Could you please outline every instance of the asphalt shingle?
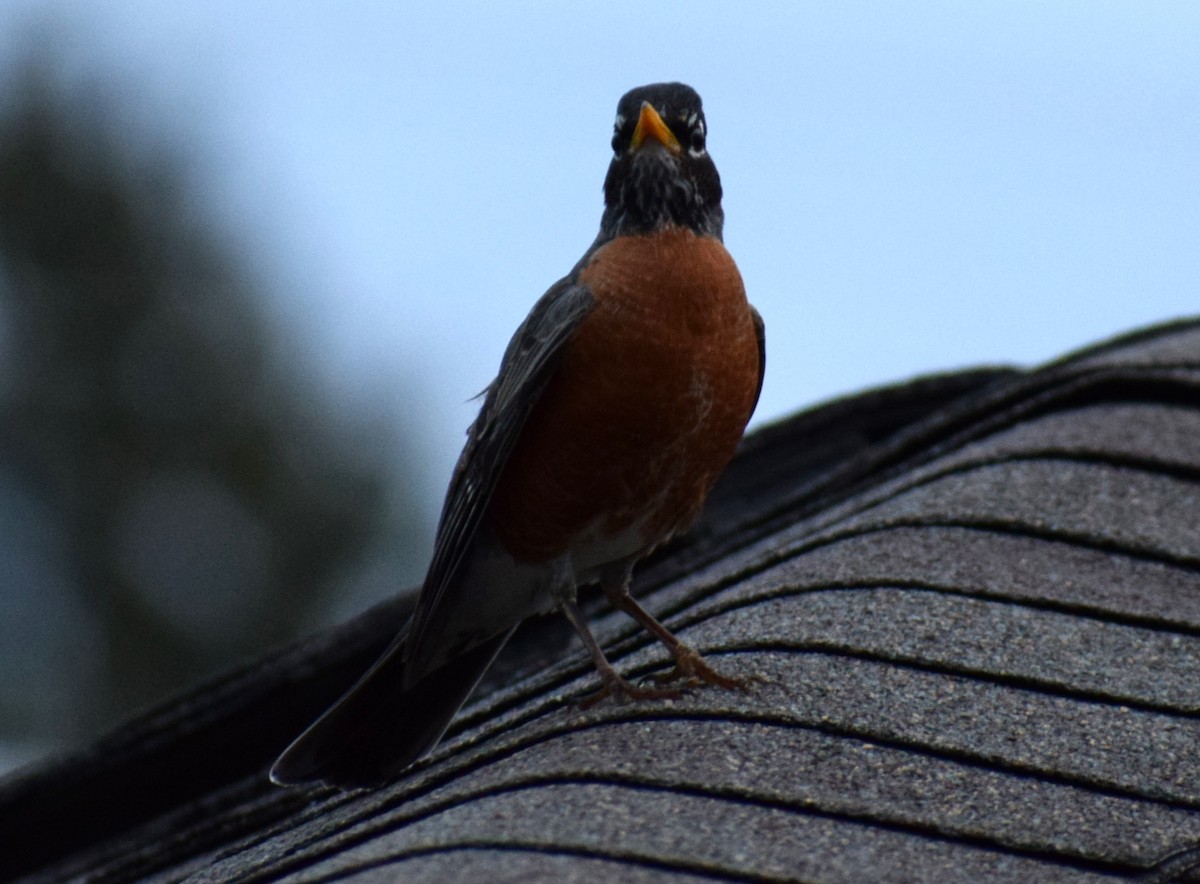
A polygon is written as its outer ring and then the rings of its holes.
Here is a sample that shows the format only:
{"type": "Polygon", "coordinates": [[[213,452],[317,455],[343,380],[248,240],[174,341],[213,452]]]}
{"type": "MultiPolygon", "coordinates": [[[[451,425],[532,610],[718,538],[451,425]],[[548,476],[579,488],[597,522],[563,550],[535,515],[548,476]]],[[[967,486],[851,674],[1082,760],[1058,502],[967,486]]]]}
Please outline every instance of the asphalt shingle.
{"type": "MultiPolygon", "coordinates": [[[[86,756],[52,764],[0,789],[0,822],[33,831],[53,819],[82,821],[56,855],[23,843],[24,870],[47,877],[345,880],[521,880],[1096,881],[1140,875],[1183,875],[1190,859],[1167,859],[1200,845],[1200,405],[1200,320],[1141,332],[1027,373],[985,371],[922,381],[834,403],[749,439],[694,536],[647,563],[634,586],[646,603],[724,670],[760,678],[748,692],[700,690],[672,702],[577,707],[596,681],[580,648],[551,620],[528,624],[442,744],[403,778],[376,792],[271,789],[261,773],[309,707],[336,692],[395,626],[403,604],[371,613],[333,638],[316,638],[167,707],[86,756]],[[121,812],[117,796],[71,784],[143,781],[175,759],[209,775],[121,812]]],[[[622,669],[642,676],[665,667],[666,655],[620,615],[596,607],[595,630],[622,669]]]]}

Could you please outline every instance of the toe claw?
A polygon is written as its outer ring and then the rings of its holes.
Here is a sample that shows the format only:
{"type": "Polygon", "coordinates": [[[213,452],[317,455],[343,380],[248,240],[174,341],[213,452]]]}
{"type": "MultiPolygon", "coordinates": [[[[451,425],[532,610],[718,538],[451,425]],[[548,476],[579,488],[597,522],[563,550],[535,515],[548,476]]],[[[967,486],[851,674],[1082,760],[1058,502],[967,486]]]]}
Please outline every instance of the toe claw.
{"type": "Polygon", "coordinates": [[[580,708],[585,710],[593,707],[603,700],[611,696],[620,701],[658,700],[663,699],[679,699],[683,696],[681,690],[666,688],[644,687],[630,682],[616,674],[614,678],[606,679],[600,690],[591,695],[584,698],[580,703],[580,708]]]}
{"type": "Polygon", "coordinates": [[[675,655],[676,660],[674,668],[670,672],[654,677],[661,683],[668,683],[683,681],[688,687],[706,684],[726,689],[746,690],[753,678],[737,678],[723,675],[708,664],[698,652],[686,645],[681,645],[675,655]]]}

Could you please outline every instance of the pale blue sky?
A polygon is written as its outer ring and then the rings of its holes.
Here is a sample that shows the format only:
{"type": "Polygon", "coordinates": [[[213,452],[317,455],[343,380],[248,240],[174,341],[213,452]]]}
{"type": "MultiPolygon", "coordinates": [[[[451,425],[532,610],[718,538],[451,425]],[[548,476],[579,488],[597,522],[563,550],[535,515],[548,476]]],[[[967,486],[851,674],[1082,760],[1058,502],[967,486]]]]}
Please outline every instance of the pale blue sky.
{"type": "Polygon", "coordinates": [[[399,409],[426,427],[433,460],[427,494],[435,506],[477,404],[466,401],[490,380],[511,332],[545,288],[572,265],[597,230],[615,101],[631,86],[664,79],[686,80],[706,99],[712,152],[726,187],[727,240],[768,327],[769,368],[757,421],[771,420],[818,401],[925,372],[996,362],[1030,364],[1134,326],[1196,312],[1200,283],[1200,4],[1143,2],[741,3],[357,3],[8,0],[0,10],[0,54],[15,51],[32,33],[23,23],[52,14],[67,42],[70,77],[112,70],[135,102],[122,126],[162,129],[189,153],[194,180],[268,274],[291,351],[314,363],[337,397],[399,409]]]}

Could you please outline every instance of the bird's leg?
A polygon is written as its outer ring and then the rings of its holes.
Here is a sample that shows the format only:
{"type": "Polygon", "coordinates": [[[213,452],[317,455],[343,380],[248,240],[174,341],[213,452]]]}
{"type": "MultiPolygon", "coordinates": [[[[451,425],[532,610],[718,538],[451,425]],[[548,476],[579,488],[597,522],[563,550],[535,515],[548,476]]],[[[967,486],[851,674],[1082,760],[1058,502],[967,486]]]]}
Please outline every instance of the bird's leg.
{"type": "Polygon", "coordinates": [[[705,683],[728,689],[746,690],[747,680],[724,676],[708,665],[700,653],[680,640],[636,601],[628,591],[632,566],[632,562],[618,570],[602,575],[601,582],[606,595],[612,604],[632,617],[663,644],[671,654],[675,663],[673,670],[654,679],[661,683],[681,681],[687,686],[705,683]]]}
{"type": "Polygon", "coordinates": [[[558,607],[577,632],[592,658],[595,667],[602,681],[601,690],[583,700],[582,708],[589,708],[609,696],[626,699],[677,699],[682,695],[676,690],[661,688],[648,688],[634,685],[618,673],[609,661],[593,635],[577,605],[576,598],[576,587],[568,558],[565,556],[555,564],[552,579],[551,592],[558,607]]]}

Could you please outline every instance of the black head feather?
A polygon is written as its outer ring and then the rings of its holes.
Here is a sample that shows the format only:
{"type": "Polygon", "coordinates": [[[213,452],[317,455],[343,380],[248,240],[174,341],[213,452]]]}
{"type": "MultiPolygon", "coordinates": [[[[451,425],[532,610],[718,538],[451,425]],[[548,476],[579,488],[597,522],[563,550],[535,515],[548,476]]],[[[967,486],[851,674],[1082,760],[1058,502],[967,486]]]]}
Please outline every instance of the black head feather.
{"type": "Polygon", "coordinates": [[[619,100],[612,144],[614,154],[604,185],[606,208],[600,225],[603,239],[623,234],[647,233],[670,226],[687,228],[701,234],[721,238],[723,228],[722,191],[718,172],[706,148],[707,127],[699,94],[683,83],[661,83],[634,88],[619,100]],[[672,149],[651,138],[634,145],[634,135],[643,105],[647,103],[653,107],[679,143],[672,149]]]}

